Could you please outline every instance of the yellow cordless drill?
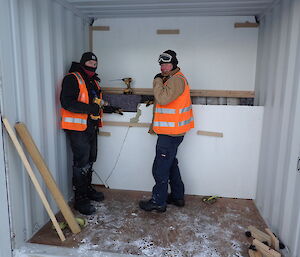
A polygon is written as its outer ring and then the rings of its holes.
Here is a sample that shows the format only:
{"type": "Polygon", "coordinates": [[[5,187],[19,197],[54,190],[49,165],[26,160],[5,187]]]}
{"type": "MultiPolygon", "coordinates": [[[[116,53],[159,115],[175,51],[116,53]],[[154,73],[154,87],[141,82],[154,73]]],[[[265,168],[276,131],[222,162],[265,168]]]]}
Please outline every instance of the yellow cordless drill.
{"type": "MultiPolygon", "coordinates": [[[[101,109],[103,106],[107,106],[108,104],[109,103],[97,97],[95,97],[93,101],[94,103],[98,104],[101,109]]],[[[99,120],[100,119],[100,115],[96,116],[91,114],[91,116],[90,114],[91,119],[95,120],[99,120]]]]}

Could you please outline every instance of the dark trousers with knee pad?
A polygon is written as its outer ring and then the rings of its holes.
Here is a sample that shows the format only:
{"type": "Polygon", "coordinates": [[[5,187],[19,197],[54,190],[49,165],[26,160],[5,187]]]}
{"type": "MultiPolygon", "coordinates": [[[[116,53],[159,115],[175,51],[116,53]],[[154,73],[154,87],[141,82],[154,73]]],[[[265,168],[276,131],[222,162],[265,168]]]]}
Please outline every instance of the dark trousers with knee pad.
{"type": "Polygon", "coordinates": [[[176,157],[178,148],[183,140],[184,136],[173,137],[166,135],[158,135],[158,138],[156,148],[156,154],[152,170],[153,175],[156,184],[153,188],[152,193],[152,200],[157,204],[162,206],[166,205],[166,202],[168,194],[168,183],[170,183],[171,193],[173,199],[184,199],[184,185],[181,178],[180,171],[178,165],[178,161],[176,157]]]}

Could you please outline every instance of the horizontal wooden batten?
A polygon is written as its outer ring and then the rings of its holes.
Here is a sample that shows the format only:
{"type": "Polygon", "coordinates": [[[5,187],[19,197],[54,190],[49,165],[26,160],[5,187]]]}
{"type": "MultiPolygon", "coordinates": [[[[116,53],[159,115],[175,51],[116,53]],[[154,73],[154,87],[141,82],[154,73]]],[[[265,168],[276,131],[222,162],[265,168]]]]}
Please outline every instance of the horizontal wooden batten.
{"type": "Polygon", "coordinates": [[[103,122],[104,126],[117,126],[134,127],[147,127],[147,128],[152,124],[150,123],[136,123],[126,122],[110,121],[105,121],[103,122]]]}
{"type": "Polygon", "coordinates": [[[110,27],[108,26],[92,26],[92,30],[95,31],[109,31],[110,29],[110,27]]]}
{"type": "MultiPolygon", "coordinates": [[[[213,97],[217,97],[238,98],[254,98],[255,96],[255,92],[253,91],[243,91],[223,90],[193,90],[192,88],[191,92],[191,96],[213,97]]],[[[133,90],[133,94],[140,95],[153,95],[153,89],[151,88],[132,88],[133,90]]],[[[120,88],[102,87],[103,93],[106,94],[123,94],[123,92],[125,88],[120,88]]]]}
{"type": "Polygon", "coordinates": [[[242,23],[235,23],[234,26],[236,28],[256,28],[260,25],[258,23],[246,22],[242,23]]]}
{"type": "Polygon", "coordinates": [[[180,30],[178,29],[159,29],[155,32],[159,35],[162,35],[167,34],[165,35],[176,34],[180,34],[180,30]]]}

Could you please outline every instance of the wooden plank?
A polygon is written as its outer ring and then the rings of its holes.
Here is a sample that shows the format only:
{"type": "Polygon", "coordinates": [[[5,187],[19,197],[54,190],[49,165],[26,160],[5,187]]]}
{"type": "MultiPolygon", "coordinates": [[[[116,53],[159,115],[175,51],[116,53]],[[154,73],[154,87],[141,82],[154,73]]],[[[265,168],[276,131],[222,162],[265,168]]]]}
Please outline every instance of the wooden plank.
{"type": "Polygon", "coordinates": [[[250,22],[246,21],[248,22],[240,23],[235,23],[234,26],[236,28],[255,28],[259,27],[259,24],[258,23],[254,23],[250,22]]]}
{"type": "Polygon", "coordinates": [[[249,249],[248,252],[249,256],[252,257],[263,257],[261,253],[260,252],[249,249]]]}
{"type": "Polygon", "coordinates": [[[281,257],[281,254],[273,249],[264,244],[256,239],[254,239],[253,242],[253,244],[259,252],[261,252],[264,257],[281,257]]]}
{"type": "MultiPolygon", "coordinates": [[[[255,92],[253,91],[242,91],[222,90],[193,90],[192,88],[191,92],[191,96],[212,97],[223,97],[244,98],[254,98],[255,96],[255,92]]],[[[132,88],[133,90],[133,94],[142,95],[153,95],[153,89],[151,88],[132,88]]],[[[123,94],[124,88],[120,88],[102,87],[103,93],[110,94],[123,94]]]]}
{"type": "Polygon", "coordinates": [[[108,26],[92,26],[92,30],[95,31],[109,31],[110,29],[110,27],[108,26]]]}
{"type": "Polygon", "coordinates": [[[197,133],[197,135],[211,136],[214,137],[223,137],[223,133],[217,132],[213,132],[198,130],[197,133]]]}
{"type": "Polygon", "coordinates": [[[25,124],[20,122],[15,125],[16,130],[32,159],[39,171],[45,183],[54,199],[61,211],[61,212],[69,226],[72,232],[75,234],[79,233],[81,230],[69,206],[66,202],[54,179],[45,162],[32,137],[25,124]]]}
{"type": "Polygon", "coordinates": [[[65,241],[65,237],[60,227],[54,214],[46,197],[33,171],[25,154],[17,138],[8,121],[6,118],[3,118],[2,121],[18,153],[33,184],[45,208],[61,240],[61,241],[65,241]]]}
{"type": "Polygon", "coordinates": [[[162,35],[179,34],[180,34],[180,30],[178,29],[159,29],[156,31],[157,34],[162,35]]]}
{"type": "Polygon", "coordinates": [[[104,126],[118,126],[135,127],[147,127],[147,129],[150,125],[150,123],[136,123],[124,122],[108,121],[104,121],[104,126]]]}
{"type": "Polygon", "coordinates": [[[270,235],[272,243],[272,247],[277,251],[281,250],[280,249],[279,245],[279,241],[278,239],[274,234],[269,228],[266,228],[265,231],[268,232],[266,233],[270,235]]]}
{"type": "Polygon", "coordinates": [[[191,92],[191,96],[195,96],[212,97],[226,97],[245,98],[254,98],[255,96],[255,92],[253,91],[242,91],[224,90],[193,90],[192,88],[191,92]]]}
{"type": "Polygon", "coordinates": [[[257,229],[256,227],[252,226],[248,226],[248,229],[251,233],[252,237],[260,241],[261,242],[267,241],[265,242],[267,242],[270,247],[272,242],[271,240],[271,237],[267,234],[257,229]]]}
{"type": "Polygon", "coordinates": [[[98,135],[103,136],[111,136],[111,133],[110,132],[100,131],[99,131],[98,135]]]}

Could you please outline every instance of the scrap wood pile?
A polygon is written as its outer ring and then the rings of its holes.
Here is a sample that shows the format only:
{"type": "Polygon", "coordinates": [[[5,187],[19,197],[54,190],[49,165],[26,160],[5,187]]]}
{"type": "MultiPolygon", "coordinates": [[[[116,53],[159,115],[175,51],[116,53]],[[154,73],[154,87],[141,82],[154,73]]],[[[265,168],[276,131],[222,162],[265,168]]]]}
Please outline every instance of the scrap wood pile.
{"type": "Polygon", "coordinates": [[[253,226],[249,226],[247,231],[245,233],[247,237],[252,237],[253,241],[249,248],[248,252],[250,257],[281,257],[280,249],[284,249],[285,245],[279,241],[279,240],[276,236],[270,229],[266,228],[264,232],[259,230],[255,227],[253,226]]]}

